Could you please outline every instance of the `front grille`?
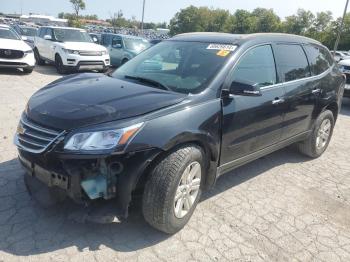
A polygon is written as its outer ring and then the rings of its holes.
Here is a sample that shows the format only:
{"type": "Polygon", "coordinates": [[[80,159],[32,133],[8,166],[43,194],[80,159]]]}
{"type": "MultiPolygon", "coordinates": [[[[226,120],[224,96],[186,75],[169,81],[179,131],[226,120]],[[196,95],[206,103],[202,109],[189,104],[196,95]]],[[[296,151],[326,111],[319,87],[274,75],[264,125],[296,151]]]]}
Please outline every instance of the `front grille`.
{"type": "Polygon", "coordinates": [[[15,144],[20,148],[26,151],[37,153],[41,153],[45,151],[51,145],[61,136],[63,135],[64,131],[60,131],[47,128],[34,123],[30,120],[23,115],[18,126],[15,138],[15,144]]]}
{"type": "Polygon", "coordinates": [[[102,65],[103,67],[104,63],[103,61],[80,61],[79,63],[80,67],[82,65],[102,65]]]}
{"type": "Polygon", "coordinates": [[[100,51],[79,51],[79,54],[82,56],[101,56],[102,54],[102,52],[100,51]]]}
{"type": "Polygon", "coordinates": [[[4,61],[0,61],[0,65],[7,66],[20,66],[18,67],[22,66],[26,66],[27,65],[26,63],[18,62],[12,62],[4,61]]]}
{"type": "Polygon", "coordinates": [[[350,66],[345,66],[344,64],[344,69],[346,70],[350,70],[350,66]]]}
{"type": "Polygon", "coordinates": [[[23,57],[24,56],[24,52],[19,50],[5,49],[0,49],[0,58],[9,59],[19,59],[23,57]]]}

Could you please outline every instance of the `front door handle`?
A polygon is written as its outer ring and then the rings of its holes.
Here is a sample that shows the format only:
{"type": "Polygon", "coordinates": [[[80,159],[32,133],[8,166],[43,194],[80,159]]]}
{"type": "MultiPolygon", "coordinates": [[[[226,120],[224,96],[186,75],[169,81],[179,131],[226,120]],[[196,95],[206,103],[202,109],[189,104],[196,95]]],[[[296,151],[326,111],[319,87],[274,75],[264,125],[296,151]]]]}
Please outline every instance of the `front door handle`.
{"type": "Polygon", "coordinates": [[[281,104],[281,103],[285,102],[285,100],[281,98],[275,98],[272,102],[273,105],[281,104]]]}
{"type": "Polygon", "coordinates": [[[321,89],[317,88],[316,88],[312,90],[312,94],[316,94],[321,92],[321,89]]]}

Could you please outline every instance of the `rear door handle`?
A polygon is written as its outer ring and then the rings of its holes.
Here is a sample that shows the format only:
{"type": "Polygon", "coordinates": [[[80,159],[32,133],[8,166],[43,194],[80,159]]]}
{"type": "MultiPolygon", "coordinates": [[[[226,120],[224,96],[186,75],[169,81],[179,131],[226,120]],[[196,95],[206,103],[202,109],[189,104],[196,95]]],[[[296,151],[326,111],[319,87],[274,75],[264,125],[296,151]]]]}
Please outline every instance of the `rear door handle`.
{"type": "Polygon", "coordinates": [[[281,103],[285,102],[285,100],[281,98],[275,98],[272,102],[273,105],[281,104],[281,103]]]}
{"type": "Polygon", "coordinates": [[[317,88],[315,89],[313,89],[312,92],[314,94],[320,93],[321,89],[317,88]]]}

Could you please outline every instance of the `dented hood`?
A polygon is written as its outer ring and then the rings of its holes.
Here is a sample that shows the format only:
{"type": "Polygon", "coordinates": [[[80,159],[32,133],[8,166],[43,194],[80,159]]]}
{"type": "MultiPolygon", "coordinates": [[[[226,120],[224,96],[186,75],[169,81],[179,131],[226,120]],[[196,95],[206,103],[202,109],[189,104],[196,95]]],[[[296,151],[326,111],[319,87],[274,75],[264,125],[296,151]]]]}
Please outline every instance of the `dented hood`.
{"type": "Polygon", "coordinates": [[[166,91],[113,78],[100,74],[89,73],[91,74],[81,74],[64,77],[55,81],[37,92],[30,99],[26,109],[26,113],[28,117],[39,124],[57,129],[70,130],[80,127],[112,121],[133,117],[145,114],[181,102],[186,96],[182,94],[166,91]]]}

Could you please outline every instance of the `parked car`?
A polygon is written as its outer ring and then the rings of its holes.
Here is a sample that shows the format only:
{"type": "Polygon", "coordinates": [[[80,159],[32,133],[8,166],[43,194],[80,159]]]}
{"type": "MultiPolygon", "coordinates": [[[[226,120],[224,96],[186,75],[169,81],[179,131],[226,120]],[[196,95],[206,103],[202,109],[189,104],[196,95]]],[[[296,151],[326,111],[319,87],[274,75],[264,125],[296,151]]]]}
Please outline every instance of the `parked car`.
{"type": "Polygon", "coordinates": [[[33,49],[34,47],[34,43],[35,37],[37,34],[38,29],[34,27],[24,26],[20,26],[20,35],[25,37],[26,38],[25,42],[29,44],[33,49]]]}
{"type": "Polygon", "coordinates": [[[153,39],[149,40],[149,41],[152,46],[157,44],[161,42],[162,41],[164,40],[161,39],[153,39]]]}
{"type": "Polygon", "coordinates": [[[150,47],[150,43],[146,39],[139,37],[127,35],[106,33],[101,35],[101,44],[107,48],[109,52],[111,59],[111,65],[117,67],[125,63],[131,59],[144,50],[150,47]]]}
{"type": "Polygon", "coordinates": [[[58,72],[62,74],[72,71],[83,70],[97,70],[101,72],[106,72],[110,65],[110,58],[108,52],[105,47],[94,43],[88,33],[84,30],[75,28],[63,27],[53,27],[45,26],[40,28],[36,37],[35,38],[35,46],[34,51],[37,63],[40,65],[44,65],[46,61],[54,63],[58,72]]]}
{"type": "Polygon", "coordinates": [[[0,68],[22,68],[25,73],[31,73],[35,66],[35,60],[34,56],[33,51],[29,45],[25,43],[19,35],[12,29],[6,25],[0,25],[0,68]]]}
{"type": "MultiPolygon", "coordinates": [[[[291,144],[296,144],[300,152],[312,158],[320,157],[328,146],[339,111],[345,83],[344,77],[335,64],[328,50],[317,41],[299,36],[280,34],[268,34],[236,35],[217,33],[194,33],[178,35],[146,50],[108,76],[101,74],[86,74],[74,75],[57,80],[40,90],[31,97],[21,118],[15,137],[20,161],[28,172],[24,177],[30,191],[34,183],[40,183],[39,187],[48,188],[53,196],[55,191],[76,201],[90,204],[102,199],[115,199],[113,205],[117,218],[127,218],[129,205],[134,192],[143,192],[142,212],[147,222],[154,227],[167,233],[174,233],[182,228],[189,220],[200,198],[202,191],[212,187],[219,176],[233,169],[291,144]]],[[[96,208],[86,216],[99,214],[96,208]]]]}
{"type": "Polygon", "coordinates": [[[343,51],[335,51],[337,52],[331,51],[331,53],[333,56],[335,61],[338,62],[345,59],[350,59],[350,57],[348,53],[349,52],[343,51]]]}
{"type": "MultiPolygon", "coordinates": [[[[345,74],[347,81],[348,84],[350,81],[350,57],[349,59],[341,60],[338,64],[339,67],[341,72],[345,74]]],[[[350,85],[346,85],[345,87],[344,96],[349,97],[350,97],[350,85]]]]}
{"type": "Polygon", "coordinates": [[[93,33],[89,33],[90,36],[94,43],[99,44],[101,43],[101,34],[93,33]]]}

